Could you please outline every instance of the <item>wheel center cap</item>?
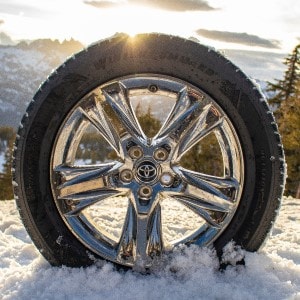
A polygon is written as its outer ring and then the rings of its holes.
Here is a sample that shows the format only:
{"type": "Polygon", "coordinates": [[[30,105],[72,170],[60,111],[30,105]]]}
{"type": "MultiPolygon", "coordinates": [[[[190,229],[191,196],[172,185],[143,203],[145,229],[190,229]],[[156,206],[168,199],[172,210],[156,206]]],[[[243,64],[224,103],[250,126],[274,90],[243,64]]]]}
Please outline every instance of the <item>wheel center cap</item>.
{"type": "Polygon", "coordinates": [[[155,180],[158,174],[157,168],[153,162],[149,161],[144,161],[137,167],[137,171],[136,174],[139,180],[143,182],[147,182],[147,183],[151,182],[155,180]]]}

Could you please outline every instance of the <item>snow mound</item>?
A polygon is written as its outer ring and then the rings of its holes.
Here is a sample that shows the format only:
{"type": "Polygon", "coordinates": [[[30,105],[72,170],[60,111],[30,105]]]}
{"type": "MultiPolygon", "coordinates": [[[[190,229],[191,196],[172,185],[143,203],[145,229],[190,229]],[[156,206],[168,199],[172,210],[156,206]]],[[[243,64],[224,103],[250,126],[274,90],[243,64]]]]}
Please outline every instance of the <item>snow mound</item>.
{"type": "Polygon", "coordinates": [[[59,268],[50,266],[35,248],[25,230],[19,218],[18,212],[13,201],[0,201],[0,208],[0,291],[3,299],[85,299],[190,299],[300,299],[300,200],[289,198],[284,198],[282,207],[272,233],[264,247],[257,253],[251,253],[243,251],[233,243],[227,244],[223,257],[223,262],[232,264],[222,271],[219,270],[219,261],[214,250],[207,248],[199,248],[195,246],[177,248],[171,255],[163,257],[161,261],[154,266],[150,275],[145,275],[132,271],[125,272],[115,270],[112,264],[106,263],[85,268],[76,269],[64,267],[59,268]],[[246,265],[235,264],[243,257],[246,265]]]}

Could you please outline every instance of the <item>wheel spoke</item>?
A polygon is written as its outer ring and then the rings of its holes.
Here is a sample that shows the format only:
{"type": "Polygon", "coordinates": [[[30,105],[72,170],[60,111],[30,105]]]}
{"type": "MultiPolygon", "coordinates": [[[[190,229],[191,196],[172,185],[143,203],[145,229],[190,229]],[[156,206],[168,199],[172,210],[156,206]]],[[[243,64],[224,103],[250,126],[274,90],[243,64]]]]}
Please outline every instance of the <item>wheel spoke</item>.
{"type": "Polygon", "coordinates": [[[229,125],[225,123],[224,123],[222,127],[218,128],[215,133],[219,143],[222,153],[225,172],[226,176],[234,177],[238,177],[241,175],[239,171],[241,167],[239,164],[240,164],[240,152],[236,146],[235,145],[234,140],[234,136],[226,133],[230,132],[229,131],[229,125]]]}
{"type": "Polygon", "coordinates": [[[56,152],[56,156],[53,159],[53,165],[56,166],[63,162],[66,164],[71,164],[75,161],[76,153],[79,144],[83,135],[89,124],[89,120],[88,122],[80,110],[76,109],[66,123],[64,129],[64,135],[60,135],[57,141],[56,147],[60,150],[56,152]]]}
{"type": "Polygon", "coordinates": [[[205,106],[195,122],[185,131],[181,137],[177,148],[173,158],[176,162],[190,149],[197,143],[206,136],[223,123],[223,118],[211,103],[205,106]]]}
{"type": "Polygon", "coordinates": [[[149,218],[147,215],[139,214],[137,217],[137,221],[136,242],[136,257],[135,264],[141,266],[145,266],[150,260],[150,256],[149,258],[147,251],[148,237],[148,233],[149,227],[148,229],[149,222],[149,218]]]}
{"type": "Polygon", "coordinates": [[[124,156],[120,142],[120,138],[119,138],[118,134],[114,128],[108,117],[101,106],[95,95],[91,95],[89,101],[88,101],[80,106],[78,109],[86,119],[88,119],[97,129],[105,139],[116,152],[118,156],[122,159],[124,159],[124,156]]]}
{"type": "Polygon", "coordinates": [[[151,223],[149,227],[150,229],[148,241],[148,245],[147,252],[152,258],[154,255],[158,256],[162,253],[163,247],[162,230],[161,211],[161,207],[158,203],[153,213],[151,219],[151,223]]]}
{"type": "Polygon", "coordinates": [[[172,109],[163,125],[158,133],[153,140],[160,140],[169,135],[171,131],[180,130],[181,133],[190,122],[187,122],[188,119],[192,119],[194,114],[200,106],[200,103],[197,98],[193,97],[187,88],[183,88],[179,94],[178,99],[172,109]]]}
{"type": "Polygon", "coordinates": [[[85,166],[79,167],[60,165],[53,170],[55,171],[58,185],[57,187],[58,197],[65,197],[67,196],[97,189],[103,185],[102,179],[118,169],[123,163],[117,162],[113,162],[104,164],[92,166],[85,166]]]}
{"type": "Polygon", "coordinates": [[[116,82],[112,84],[103,88],[102,92],[106,100],[110,105],[114,111],[117,115],[119,119],[131,135],[140,141],[141,143],[146,144],[147,142],[147,138],[144,133],[140,126],[136,116],[130,102],[127,94],[128,92],[126,88],[121,82],[116,82]]]}
{"type": "Polygon", "coordinates": [[[221,204],[223,203],[227,205],[226,203],[230,202],[234,199],[237,192],[239,188],[239,184],[237,180],[231,177],[223,178],[207,175],[195,172],[181,168],[178,168],[182,178],[189,184],[196,188],[198,193],[204,198],[208,201],[217,201],[221,204]]]}
{"type": "Polygon", "coordinates": [[[117,255],[119,260],[127,261],[139,266],[144,266],[150,263],[151,259],[155,256],[160,255],[163,250],[161,215],[161,209],[158,203],[150,214],[140,214],[136,213],[136,209],[132,203],[130,203],[128,209],[121,236],[120,242],[117,251],[117,255]]]}
{"type": "Polygon", "coordinates": [[[115,197],[119,196],[124,195],[124,192],[112,189],[106,189],[104,188],[99,190],[90,192],[82,193],[78,195],[74,195],[61,198],[62,199],[66,201],[68,201],[68,205],[72,208],[66,213],[64,214],[67,216],[73,216],[77,215],[83,210],[88,207],[111,197],[115,197]]]}
{"type": "Polygon", "coordinates": [[[136,215],[134,207],[130,201],[129,202],[129,203],[125,220],[120,240],[117,251],[117,256],[118,260],[122,261],[126,261],[132,263],[134,262],[136,255],[136,215]]]}
{"type": "Polygon", "coordinates": [[[189,208],[201,217],[210,225],[216,228],[220,228],[220,226],[213,218],[209,213],[208,210],[215,212],[226,212],[228,211],[223,209],[225,208],[215,205],[192,195],[186,194],[175,193],[173,194],[168,194],[168,196],[178,201],[189,208]]]}

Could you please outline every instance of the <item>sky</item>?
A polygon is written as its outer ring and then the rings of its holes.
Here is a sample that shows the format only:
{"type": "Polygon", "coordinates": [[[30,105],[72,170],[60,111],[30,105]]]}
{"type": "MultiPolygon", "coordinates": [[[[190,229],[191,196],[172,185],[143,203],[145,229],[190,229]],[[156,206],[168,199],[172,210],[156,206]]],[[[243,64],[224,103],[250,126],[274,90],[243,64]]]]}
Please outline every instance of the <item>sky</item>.
{"type": "Polygon", "coordinates": [[[94,0],[0,0],[0,31],[8,35],[14,40],[48,38],[63,40],[73,38],[78,40],[87,45],[93,42],[110,36],[117,32],[126,32],[132,35],[141,32],[160,32],[189,37],[196,37],[203,43],[219,49],[236,49],[277,53],[290,53],[295,46],[300,42],[300,9],[299,0],[253,0],[249,1],[233,0],[94,0]]]}

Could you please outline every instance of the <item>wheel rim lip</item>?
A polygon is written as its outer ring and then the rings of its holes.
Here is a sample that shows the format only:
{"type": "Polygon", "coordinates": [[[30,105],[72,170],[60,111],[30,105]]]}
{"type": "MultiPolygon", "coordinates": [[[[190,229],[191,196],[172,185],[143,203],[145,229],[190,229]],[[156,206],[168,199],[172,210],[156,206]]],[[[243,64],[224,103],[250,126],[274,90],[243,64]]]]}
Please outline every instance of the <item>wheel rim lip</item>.
{"type": "MultiPolygon", "coordinates": [[[[244,165],[242,148],[237,134],[232,123],[224,111],[217,102],[202,90],[189,83],[177,78],[158,74],[134,74],[136,75],[118,78],[103,84],[99,84],[94,90],[109,85],[113,82],[119,82],[126,81],[126,83],[133,81],[129,89],[137,89],[137,78],[142,81],[145,80],[147,81],[152,80],[162,82],[167,81],[167,85],[169,89],[178,85],[183,85],[188,86],[204,95],[226,116],[226,122],[230,129],[235,141],[235,147],[237,148],[239,160],[238,164],[239,174],[239,185],[238,192],[235,198],[235,204],[233,209],[225,218],[223,222],[224,226],[219,230],[213,227],[205,231],[205,234],[199,237],[197,231],[183,239],[173,241],[173,247],[183,243],[191,244],[189,243],[196,237],[198,238],[192,243],[202,246],[211,245],[222,233],[228,226],[234,216],[240,201],[244,184],[244,165]]],[[[63,220],[66,225],[77,239],[93,252],[115,263],[131,267],[133,266],[133,262],[124,262],[115,257],[116,253],[114,247],[107,247],[101,242],[97,241],[93,235],[86,231],[85,224],[84,216],[69,219],[65,217],[65,213],[61,211],[61,207],[57,195],[57,187],[54,179],[54,173],[56,157],[56,150],[57,142],[68,121],[77,108],[86,100],[84,95],[71,110],[66,118],[65,118],[58,131],[51,154],[50,171],[50,179],[52,192],[56,206],[63,220]]],[[[149,182],[152,184],[159,180],[158,177],[149,182]]],[[[145,149],[145,145],[141,144],[137,146],[145,149]]],[[[146,90],[145,86],[142,84],[142,89],[146,90]]],[[[140,181],[140,185],[144,184],[144,182],[140,181]]],[[[149,160],[149,158],[144,159],[142,161],[149,160]]]]}

